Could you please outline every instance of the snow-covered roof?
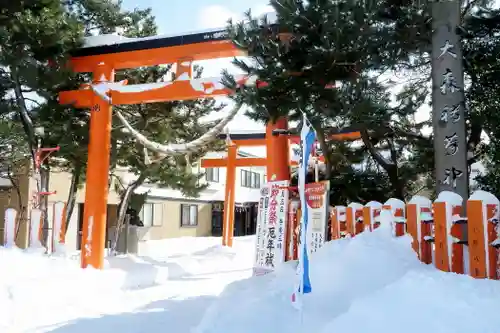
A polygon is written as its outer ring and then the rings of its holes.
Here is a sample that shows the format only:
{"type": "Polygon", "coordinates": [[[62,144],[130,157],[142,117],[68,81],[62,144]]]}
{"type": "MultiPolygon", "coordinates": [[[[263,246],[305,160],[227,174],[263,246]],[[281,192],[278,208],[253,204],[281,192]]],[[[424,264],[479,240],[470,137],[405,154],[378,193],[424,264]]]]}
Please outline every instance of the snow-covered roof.
{"type": "Polygon", "coordinates": [[[10,187],[12,186],[12,182],[7,178],[4,178],[0,177],[0,187],[10,187]]]}
{"type": "MultiPolygon", "coordinates": [[[[260,189],[255,189],[236,187],[235,202],[240,204],[247,203],[257,203],[260,198],[260,189]]],[[[221,189],[211,196],[210,201],[225,201],[225,189],[221,189]]]]}
{"type": "MultiPolygon", "coordinates": [[[[120,35],[116,33],[112,33],[110,34],[97,35],[89,36],[84,38],[84,44],[83,48],[95,47],[109,45],[116,45],[120,44],[136,42],[141,41],[161,39],[174,37],[181,36],[178,34],[164,34],[146,37],[131,38],[120,35]]],[[[187,32],[181,35],[185,36],[199,34],[207,34],[216,33],[223,30],[224,32],[225,28],[220,28],[216,29],[206,29],[194,31],[187,32]]]]}
{"type": "MultiPolygon", "coordinates": [[[[172,189],[162,188],[157,188],[149,186],[141,186],[134,192],[138,194],[143,194],[148,192],[148,196],[157,198],[178,200],[197,201],[207,202],[220,201],[224,201],[225,197],[225,190],[224,186],[219,186],[215,188],[208,189],[201,191],[199,197],[190,197],[183,195],[181,191],[172,189]]],[[[235,202],[241,204],[245,203],[258,202],[260,198],[260,189],[240,188],[237,187],[236,191],[235,202]]]]}
{"type": "MultiPolygon", "coordinates": [[[[138,38],[128,38],[115,33],[111,34],[107,34],[90,36],[84,38],[84,44],[83,48],[95,47],[109,45],[115,45],[135,42],[149,40],[161,39],[175,37],[179,36],[179,34],[165,34],[154,36],[138,38]]],[[[187,32],[181,35],[184,36],[199,34],[206,34],[225,33],[226,30],[223,26],[222,28],[212,29],[208,29],[196,31],[187,32]]],[[[267,15],[268,22],[272,24],[277,21],[277,16],[275,12],[270,12],[265,14],[261,16],[267,15]]]]}

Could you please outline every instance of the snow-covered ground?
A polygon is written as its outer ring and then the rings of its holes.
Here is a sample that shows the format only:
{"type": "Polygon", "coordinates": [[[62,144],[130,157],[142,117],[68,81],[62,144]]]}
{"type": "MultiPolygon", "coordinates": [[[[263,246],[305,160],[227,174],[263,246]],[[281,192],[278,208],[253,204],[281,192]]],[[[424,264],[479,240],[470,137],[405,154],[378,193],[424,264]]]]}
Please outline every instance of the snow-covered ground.
{"type": "Polygon", "coordinates": [[[92,333],[106,332],[137,333],[147,332],[202,333],[277,333],[323,333],[332,332],[355,333],[411,333],[415,332],[464,333],[500,333],[500,318],[497,314],[500,304],[500,281],[474,280],[466,276],[438,272],[432,267],[420,263],[412,251],[408,237],[393,239],[388,230],[379,229],[375,232],[362,234],[353,239],[346,239],[329,243],[311,258],[311,276],[313,292],[304,296],[304,308],[302,317],[289,303],[294,280],[294,263],[287,263],[270,275],[249,279],[254,255],[254,237],[237,238],[233,249],[221,248],[219,238],[186,238],[150,242],[141,249],[141,257],[130,256],[110,259],[104,271],[80,270],[76,259],[50,258],[39,255],[4,249],[0,249],[0,332],[13,333],[21,332],[92,333]]]}
{"type": "Polygon", "coordinates": [[[254,242],[254,237],[243,237],[235,240],[234,249],[222,248],[220,238],[182,238],[165,241],[151,241],[140,249],[141,257],[126,256],[107,259],[107,268],[102,271],[80,269],[78,258],[51,258],[38,254],[0,248],[0,333],[46,332],[63,333],[96,333],[116,332],[125,333],[164,332],[167,328],[174,333],[190,332],[201,320],[204,312],[216,299],[225,286],[236,280],[251,276],[254,242]]]}

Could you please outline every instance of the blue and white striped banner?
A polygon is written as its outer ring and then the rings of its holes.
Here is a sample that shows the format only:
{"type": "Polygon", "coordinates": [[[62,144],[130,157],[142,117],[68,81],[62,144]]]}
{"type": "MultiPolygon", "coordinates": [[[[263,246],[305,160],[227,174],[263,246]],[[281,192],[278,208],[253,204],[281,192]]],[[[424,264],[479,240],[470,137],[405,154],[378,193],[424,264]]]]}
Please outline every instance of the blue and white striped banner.
{"type": "Polygon", "coordinates": [[[308,225],[308,209],[305,194],[305,187],[308,170],[308,164],[312,149],[317,135],[304,114],[302,128],[300,136],[300,155],[298,177],[298,187],[300,198],[302,212],[300,222],[300,231],[298,261],[296,275],[297,281],[294,292],[292,296],[292,303],[297,309],[301,309],[302,305],[302,295],[306,293],[310,293],[312,290],[309,274],[309,262],[307,245],[308,243],[306,238],[308,225]]]}

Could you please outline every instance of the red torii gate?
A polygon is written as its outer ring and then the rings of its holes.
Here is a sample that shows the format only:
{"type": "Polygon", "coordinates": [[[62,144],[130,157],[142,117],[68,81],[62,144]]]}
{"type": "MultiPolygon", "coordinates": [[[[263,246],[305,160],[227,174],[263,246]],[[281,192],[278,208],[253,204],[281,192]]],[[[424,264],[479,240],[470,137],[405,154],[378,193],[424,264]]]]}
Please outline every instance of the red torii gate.
{"type": "MultiPolygon", "coordinates": [[[[201,167],[206,168],[226,168],[226,178],[222,236],[222,244],[231,247],[233,243],[234,227],[235,195],[236,168],[241,167],[266,167],[267,175],[267,181],[275,181],[290,180],[290,165],[296,165],[296,162],[290,161],[289,152],[289,143],[299,143],[300,139],[299,135],[281,135],[277,133],[287,132],[288,128],[288,121],[284,118],[280,118],[276,123],[268,122],[266,126],[266,133],[232,134],[222,134],[218,137],[222,139],[227,139],[228,143],[227,152],[227,157],[223,158],[206,158],[201,160],[201,167]],[[237,154],[238,148],[245,146],[264,146],[266,149],[266,157],[251,157],[237,158],[237,154]]],[[[329,140],[356,140],[360,138],[360,133],[356,130],[345,129],[334,133],[329,136],[329,140]]]]}
{"type": "MultiPolygon", "coordinates": [[[[131,39],[116,43],[83,48],[75,51],[72,55],[70,66],[76,72],[89,72],[93,74],[93,85],[107,84],[107,91],[103,94],[99,94],[87,84],[76,90],[59,92],[59,102],[66,105],[71,104],[76,107],[90,109],[90,138],[89,142],[84,215],[83,219],[81,264],[84,269],[89,265],[99,269],[103,267],[108,193],[108,182],[112,112],[112,105],[149,103],[203,98],[228,95],[234,93],[212,78],[192,79],[192,62],[195,61],[245,55],[241,50],[237,49],[228,38],[224,28],[211,31],[190,34],[188,35],[131,39]],[[113,84],[115,70],[165,64],[177,63],[177,77],[186,76],[189,80],[152,84],[123,85],[113,84]]],[[[268,175],[274,175],[276,180],[289,179],[288,158],[288,139],[284,136],[266,135],[265,140],[261,142],[266,148],[268,156],[266,164],[268,175]]],[[[286,119],[280,119],[274,124],[268,124],[266,132],[271,134],[274,129],[289,129],[286,119]]],[[[236,160],[235,149],[231,147],[229,157],[236,160]]],[[[248,77],[241,77],[236,81],[242,84],[247,81],[248,77]]],[[[257,82],[257,86],[265,86],[265,82],[257,82]]],[[[291,34],[284,34],[284,38],[288,38],[291,34]]]]}

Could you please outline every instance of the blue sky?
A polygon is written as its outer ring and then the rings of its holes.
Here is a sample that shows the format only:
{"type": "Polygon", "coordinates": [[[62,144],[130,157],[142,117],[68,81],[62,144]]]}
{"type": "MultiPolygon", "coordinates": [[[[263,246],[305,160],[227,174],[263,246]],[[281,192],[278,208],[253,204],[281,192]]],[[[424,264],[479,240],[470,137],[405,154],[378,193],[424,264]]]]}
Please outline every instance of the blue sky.
{"type": "MultiPolygon", "coordinates": [[[[199,30],[225,27],[227,19],[231,18],[236,21],[241,19],[243,15],[248,9],[252,9],[252,13],[256,15],[260,15],[273,10],[268,6],[269,0],[123,0],[123,6],[129,10],[136,8],[152,8],[159,30],[159,34],[181,34],[199,30]]],[[[240,112],[228,126],[231,131],[252,130],[264,130],[264,125],[250,120],[240,112]]],[[[219,76],[223,68],[231,68],[230,59],[213,60],[205,61],[200,64],[204,67],[204,72],[203,76],[208,76],[212,77],[219,76]]],[[[256,147],[254,148],[246,148],[245,151],[258,155],[265,155],[265,148],[256,147]]],[[[208,118],[220,118],[224,114],[216,113],[208,118]]],[[[226,103],[230,104],[230,101],[226,98],[219,99],[226,103]]]]}
{"type": "Polygon", "coordinates": [[[126,9],[141,8],[152,8],[158,25],[160,29],[160,34],[181,34],[187,32],[211,28],[224,27],[226,21],[230,16],[237,20],[243,13],[250,8],[257,14],[265,13],[268,0],[123,0],[123,5],[126,9]]]}

